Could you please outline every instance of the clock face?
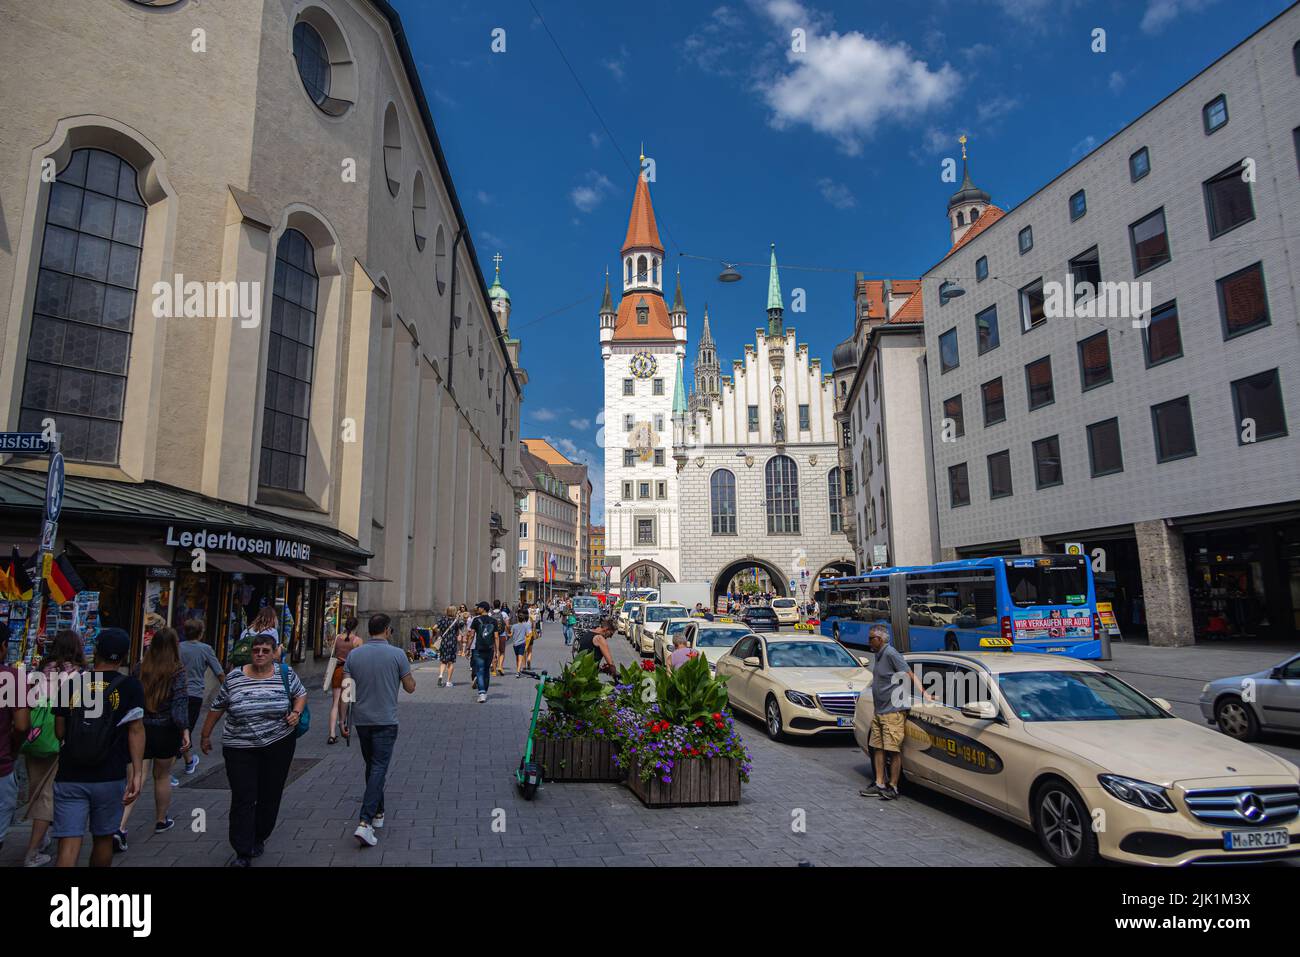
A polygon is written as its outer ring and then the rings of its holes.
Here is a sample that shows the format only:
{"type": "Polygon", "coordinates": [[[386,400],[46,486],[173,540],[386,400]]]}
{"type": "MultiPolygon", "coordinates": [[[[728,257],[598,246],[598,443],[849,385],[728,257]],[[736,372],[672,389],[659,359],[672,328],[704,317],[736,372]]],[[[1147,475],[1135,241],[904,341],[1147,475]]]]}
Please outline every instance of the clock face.
{"type": "Polygon", "coordinates": [[[630,362],[630,368],[633,375],[642,379],[653,376],[657,369],[657,361],[653,355],[645,352],[641,352],[634,355],[630,362]]]}

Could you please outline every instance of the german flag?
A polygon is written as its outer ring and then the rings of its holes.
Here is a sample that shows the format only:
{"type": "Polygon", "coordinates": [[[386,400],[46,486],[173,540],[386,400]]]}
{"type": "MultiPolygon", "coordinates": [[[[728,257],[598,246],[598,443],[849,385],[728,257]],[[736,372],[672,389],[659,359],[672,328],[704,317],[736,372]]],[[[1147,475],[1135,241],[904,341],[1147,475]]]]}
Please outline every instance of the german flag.
{"type": "Polygon", "coordinates": [[[32,593],[32,583],[26,571],[25,565],[15,544],[10,558],[6,561],[0,561],[0,598],[12,601],[23,601],[30,600],[32,593]]]}
{"type": "Polygon", "coordinates": [[[73,600],[78,592],[84,589],[84,584],[66,555],[61,555],[50,563],[50,568],[45,580],[51,600],[57,604],[63,604],[73,600]]]}

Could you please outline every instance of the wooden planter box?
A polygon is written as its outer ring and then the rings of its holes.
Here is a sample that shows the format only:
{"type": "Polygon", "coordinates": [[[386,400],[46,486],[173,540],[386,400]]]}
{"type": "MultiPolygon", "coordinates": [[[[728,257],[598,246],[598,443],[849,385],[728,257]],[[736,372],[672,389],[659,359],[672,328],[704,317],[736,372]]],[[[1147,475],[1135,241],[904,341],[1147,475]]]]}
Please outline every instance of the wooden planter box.
{"type": "Polygon", "coordinates": [[[614,764],[615,748],[611,742],[600,737],[556,739],[542,737],[535,740],[535,759],[542,767],[544,781],[595,782],[622,782],[625,773],[614,764]]]}
{"type": "Polygon", "coordinates": [[[642,781],[635,761],[629,770],[626,784],[647,807],[717,806],[739,804],[741,796],[740,766],[737,759],[714,757],[678,761],[673,768],[672,783],[667,785],[657,775],[647,782],[642,781]]]}

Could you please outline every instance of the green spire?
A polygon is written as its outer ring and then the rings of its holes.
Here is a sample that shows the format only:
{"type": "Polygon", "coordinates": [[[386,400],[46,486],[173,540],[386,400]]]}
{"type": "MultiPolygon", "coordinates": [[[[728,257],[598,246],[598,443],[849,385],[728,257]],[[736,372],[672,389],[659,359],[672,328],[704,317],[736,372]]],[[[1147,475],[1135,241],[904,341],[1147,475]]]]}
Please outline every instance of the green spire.
{"type": "Polygon", "coordinates": [[[685,416],[687,409],[684,386],[684,368],[682,355],[678,355],[677,360],[676,380],[674,392],[673,417],[685,416]]]}
{"type": "Polygon", "coordinates": [[[770,271],[768,297],[767,310],[783,310],[783,303],[774,242],[771,246],[770,271]]]}
{"type": "Polygon", "coordinates": [[[609,271],[607,266],[605,277],[605,285],[603,301],[600,310],[600,314],[614,314],[609,283],[609,271]]]}

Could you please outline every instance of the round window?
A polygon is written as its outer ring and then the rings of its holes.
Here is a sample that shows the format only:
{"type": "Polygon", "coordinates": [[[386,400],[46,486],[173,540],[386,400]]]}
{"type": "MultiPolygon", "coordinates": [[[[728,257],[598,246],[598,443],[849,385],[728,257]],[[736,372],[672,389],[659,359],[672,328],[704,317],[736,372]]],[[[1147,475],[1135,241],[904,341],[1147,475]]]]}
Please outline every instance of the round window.
{"type": "Polygon", "coordinates": [[[293,37],[293,49],[298,71],[305,88],[314,103],[320,106],[329,98],[331,74],[330,59],[325,42],[315,28],[304,21],[300,21],[294,26],[293,37]]]}

